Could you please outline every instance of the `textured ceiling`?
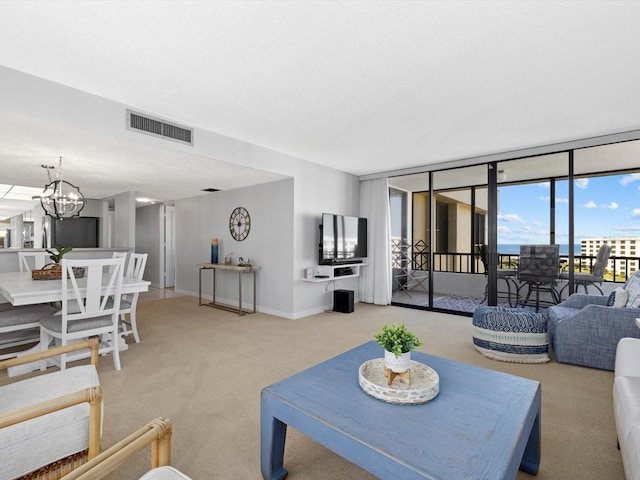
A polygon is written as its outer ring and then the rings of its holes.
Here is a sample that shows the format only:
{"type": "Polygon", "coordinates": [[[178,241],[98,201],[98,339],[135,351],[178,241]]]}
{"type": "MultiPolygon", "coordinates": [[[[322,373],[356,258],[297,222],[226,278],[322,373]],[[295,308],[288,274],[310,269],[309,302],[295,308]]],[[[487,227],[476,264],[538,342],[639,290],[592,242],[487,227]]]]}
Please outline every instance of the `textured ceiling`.
{"type": "MultiPolygon", "coordinates": [[[[24,2],[0,1],[0,65],[89,92],[138,109],[358,175],[428,164],[630,130],[640,129],[640,37],[636,20],[640,17],[640,2],[598,1],[511,2],[431,1],[422,2],[158,1],[24,2]]],[[[108,168],[119,180],[136,179],[150,169],[143,159],[155,153],[133,144],[118,146],[123,161],[108,168]]],[[[149,175],[156,187],[186,182],[203,181],[197,170],[203,159],[184,155],[179,173],[170,168],[149,175]]],[[[20,130],[18,121],[3,119],[3,129],[15,125],[12,145],[38,141],[37,132],[20,130]]],[[[265,181],[270,174],[230,168],[228,174],[242,177],[244,184],[265,181]]],[[[92,198],[115,192],[85,182],[92,198]]],[[[94,147],[109,149],[108,140],[95,139],[94,147]]],[[[0,142],[0,162],[10,154],[0,142]]],[[[130,187],[145,193],[134,181],[130,187]]]]}

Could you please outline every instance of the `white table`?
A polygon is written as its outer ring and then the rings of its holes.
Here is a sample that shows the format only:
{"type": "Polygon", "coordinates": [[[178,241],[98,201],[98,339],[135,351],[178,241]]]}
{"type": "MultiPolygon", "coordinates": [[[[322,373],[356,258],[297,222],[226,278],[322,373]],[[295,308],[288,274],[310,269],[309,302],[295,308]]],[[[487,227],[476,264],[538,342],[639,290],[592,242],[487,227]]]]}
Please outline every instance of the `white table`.
{"type": "MultiPolygon", "coordinates": [[[[0,295],[4,296],[12,305],[17,306],[62,301],[62,280],[33,280],[31,277],[31,272],[7,272],[5,273],[0,273],[0,295]]],[[[135,278],[124,277],[122,285],[122,294],[127,294],[148,291],[149,281],[135,279],[135,278]]],[[[78,279],[78,284],[82,287],[86,279],[78,279]]]]}
{"type": "MultiPolygon", "coordinates": [[[[42,303],[57,302],[62,301],[62,280],[33,280],[30,272],[6,272],[0,274],[0,294],[8,300],[14,306],[30,305],[42,303]]],[[[122,294],[129,294],[148,291],[150,282],[124,276],[122,286],[122,294]]],[[[35,364],[28,364],[10,368],[8,372],[9,376],[25,373],[34,369],[35,364]]],[[[40,350],[40,346],[39,345],[20,353],[25,354],[40,350]]],[[[82,292],[83,283],[87,280],[81,277],[78,282],[82,292]]],[[[126,343],[121,339],[121,351],[127,349],[126,343]]]]}

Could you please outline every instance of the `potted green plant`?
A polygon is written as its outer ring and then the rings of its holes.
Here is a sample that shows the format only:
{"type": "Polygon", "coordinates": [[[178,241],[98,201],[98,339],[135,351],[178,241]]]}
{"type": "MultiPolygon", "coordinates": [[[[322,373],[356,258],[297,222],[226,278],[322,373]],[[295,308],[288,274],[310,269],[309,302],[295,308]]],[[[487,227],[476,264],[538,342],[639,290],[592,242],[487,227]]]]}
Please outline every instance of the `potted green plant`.
{"type": "Polygon", "coordinates": [[[72,251],[72,247],[63,247],[60,245],[54,245],[55,252],[54,250],[46,249],[46,252],[50,254],[50,259],[57,264],[60,264],[63,256],[68,252],[72,251]]]}
{"type": "MultiPolygon", "coordinates": [[[[48,263],[41,268],[32,270],[32,278],[36,280],[45,280],[60,279],[62,276],[62,267],[60,263],[64,255],[72,250],[72,247],[63,247],[60,245],[55,245],[53,249],[45,249],[46,252],[50,254],[49,258],[55,263],[48,263]]],[[[84,269],[74,267],[74,272],[78,269],[83,271],[76,275],[78,278],[84,276],[84,269]]]]}
{"type": "Polygon", "coordinates": [[[385,351],[385,364],[387,368],[396,373],[402,373],[408,370],[410,363],[410,351],[423,344],[416,335],[408,330],[405,325],[398,325],[394,323],[391,327],[384,325],[380,333],[374,336],[378,344],[384,347],[385,351]]]}

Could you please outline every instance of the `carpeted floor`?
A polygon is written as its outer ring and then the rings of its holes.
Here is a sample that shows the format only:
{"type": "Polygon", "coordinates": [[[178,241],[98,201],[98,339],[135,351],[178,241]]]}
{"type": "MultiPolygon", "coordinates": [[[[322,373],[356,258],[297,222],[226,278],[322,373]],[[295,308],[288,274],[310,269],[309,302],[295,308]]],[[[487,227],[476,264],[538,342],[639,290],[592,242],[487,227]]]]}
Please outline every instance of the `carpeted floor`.
{"type": "MultiPolygon", "coordinates": [[[[174,421],[172,464],[194,479],[261,479],[259,434],[260,392],[263,387],[370,340],[383,324],[404,323],[424,341],[421,351],[540,381],[542,385],[542,452],[540,470],[536,478],[519,471],[517,480],[535,478],[542,480],[582,479],[624,479],[620,454],[617,448],[611,396],[613,373],[553,362],[535,365],[502,363],[485,358],[476,351],[471,342],[471,318],[410,309],[357,304],[353,314],[325,313],[295,321],[259,314],[240,317],[232,313],[198,306],[195,297],[179,297],[143,302],[138,305],[139,329],[142,341],[121,354],[122,370],[116,373],[111,357],[101,357],[99,371],[105,400],[103,443],[104,449],[155,417],[164,416],[174,421]]],[[[371,475],[294,430],[289,429],[285,451],[285,466],[289,471],[288,479],[372,479],[371,475]]],[[[138,478],[148,467],[149,451],[130,460],[126,466],[108,477],[113,480],[138,478]]]]}

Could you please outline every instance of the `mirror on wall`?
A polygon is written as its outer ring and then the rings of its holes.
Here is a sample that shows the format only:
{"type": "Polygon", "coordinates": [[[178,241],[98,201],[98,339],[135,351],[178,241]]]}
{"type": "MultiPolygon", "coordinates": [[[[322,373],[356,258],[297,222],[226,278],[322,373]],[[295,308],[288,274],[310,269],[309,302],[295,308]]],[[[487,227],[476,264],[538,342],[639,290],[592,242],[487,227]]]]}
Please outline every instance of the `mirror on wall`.
{"type": "Polygon", "coordinates": [[[43,236],[43,221],[42,217],[43,213],[34,208],[21,214],[16,215],[0,222],[0,248],[13,248],[17,249],[30,248],[42,248],[43,244],[42,238],[43,236]]]}

